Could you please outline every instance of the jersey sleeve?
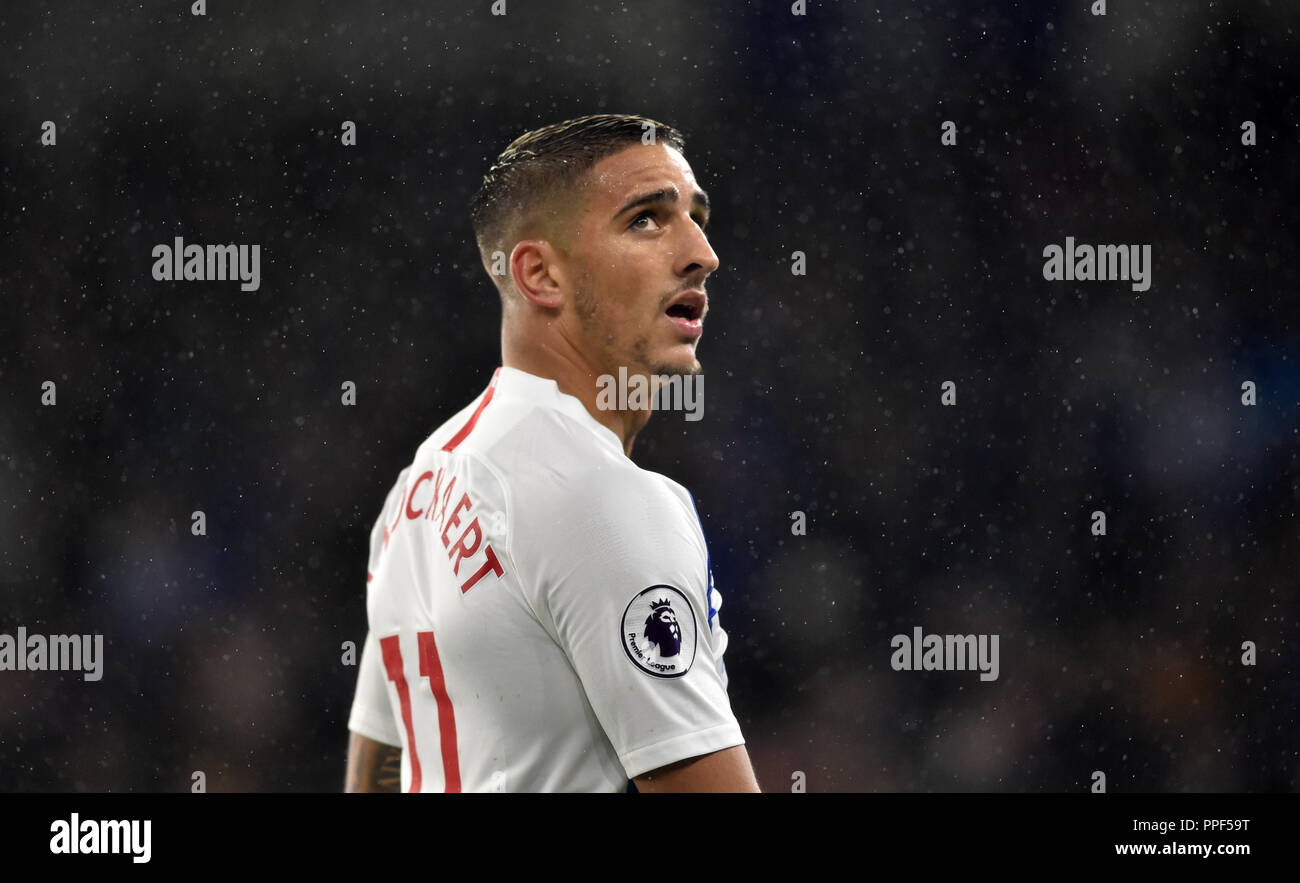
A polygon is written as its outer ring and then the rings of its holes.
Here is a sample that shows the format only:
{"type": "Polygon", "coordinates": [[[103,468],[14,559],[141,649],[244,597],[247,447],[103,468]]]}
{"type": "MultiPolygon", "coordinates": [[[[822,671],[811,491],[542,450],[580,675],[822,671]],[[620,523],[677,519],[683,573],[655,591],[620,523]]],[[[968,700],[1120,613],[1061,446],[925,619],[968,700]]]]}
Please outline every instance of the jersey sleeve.
{"type": "Polygon", "coordinates": [[[390,705],[384,669],[377,642],[372,634],[368,633],[363,648],[359,666],[357,686],[348,722],[348,730],[391,746],[400,747],[402,743],[390,705]]]}
{"type": "MultiPolygon", "coordinates": [[[[401,739],[391,707],[380,649],[372,631],[368,630],[358,668],[358,679],[348,723],[348,729],[362,736],[393,746],[401,747],[401,739]]],[[[367,565],[368,583],[378,569],[383,554],[388,526],[400,502],[409,467],[402,470],[387,496],[381,513],[371,530],[367,565]]]]}
{"type": "Polygon", "coordinates": [[[727,695],[721,656],[726,641],[714,614],[705,543],[694,509],[684,491],[680,494],[661,476],[639,470],[612,469],[569,484],[549,500],[545,517],[534,519],[518,546],[529,560],[518,564],[536,574],[534,610],[569,657],[593,709],[629,778],[687,759],[745,743],[727,695]]]}

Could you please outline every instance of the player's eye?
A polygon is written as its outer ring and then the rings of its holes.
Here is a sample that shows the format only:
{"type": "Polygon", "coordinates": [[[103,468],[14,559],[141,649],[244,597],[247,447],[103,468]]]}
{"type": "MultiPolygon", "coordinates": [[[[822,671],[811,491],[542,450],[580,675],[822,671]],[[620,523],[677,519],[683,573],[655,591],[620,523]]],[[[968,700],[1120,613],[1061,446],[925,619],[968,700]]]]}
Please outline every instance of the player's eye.
{"type": "Polygon", "coordinates": [[[653,210],[647,210],[638,214],[633,220],[630,225],[630,228],[635,229],[649,229],[643,226],[638,226],[643,219],[653,219],[655,214],[653,210]]]}

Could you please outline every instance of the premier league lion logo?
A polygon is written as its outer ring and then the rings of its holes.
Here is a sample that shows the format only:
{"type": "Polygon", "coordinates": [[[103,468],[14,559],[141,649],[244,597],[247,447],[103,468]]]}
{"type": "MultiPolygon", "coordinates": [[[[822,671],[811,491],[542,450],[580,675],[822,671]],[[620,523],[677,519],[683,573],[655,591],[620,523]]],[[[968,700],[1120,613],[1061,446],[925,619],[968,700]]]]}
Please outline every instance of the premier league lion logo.
{"type": "Polygon", "coordinates": [[[645,630],[643,636],[656,645],[662,658],[677,656],[681,648],[681,629],[669,599],[663,598],[653,602],[651,612],[645,620],[645,630]]]}
{"type": "Polygon", "coordinates": [[[634,596],[624,612],[621,625],[621,643],[629,659],[644,672],[657,678],[675,678],[687,674],[696,655],[697,629],[694,605],[680,589],[662,584],[643,589],[634,596]]]}

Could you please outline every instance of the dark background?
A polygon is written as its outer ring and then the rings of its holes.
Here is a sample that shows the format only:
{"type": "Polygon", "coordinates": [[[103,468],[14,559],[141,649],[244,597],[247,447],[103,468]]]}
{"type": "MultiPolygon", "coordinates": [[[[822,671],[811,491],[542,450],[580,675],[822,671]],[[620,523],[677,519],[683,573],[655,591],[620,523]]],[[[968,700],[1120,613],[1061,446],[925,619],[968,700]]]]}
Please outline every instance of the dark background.
{"type": "Polygon", "coordinates": [[[723,266],[711,279],[704,421],[659,414],[637,440],[635,460],[690,487],[700,509],[728,631],[732,700],[763,787],[785,791],[799,769],[811,791],[1086,791],[1097,769],[1115,792],[1297,789],[1300,356],[1297,285],[1297,7],[1289,3],[1110,3],[1106,17],[1089,15],[1089,2],[818,2],[799,18],[786,3],[510,3],[503,19],[481,3],[221,2],[194,18],[187,3],[15,2],[0,7],[0,632],[103,633],[106,674],[0,672],[0,791],[180,791],[203,769],[209,790],[338,791],[356,669],[341,664],[341,642],[363,640],[367,536],[392,481],[430,431],[478,394],[499,362],[499,306],[473,245],[466,204],[495,155],[523,130],[592,112],[641,113],[685,130],[687,157],[715,205],[709,234],[723,266]],[[1000,634],[1002,674],[893,672],[889,638],[919,625],[928,632],[1000,634]],[[262,245],[262,285],[154,282],[151,248],[173,240],[262,245]],[[1066,239],[1153,246],[1152,284],[1044,282],[1042,248],[1066,239]],[[342,121],[357,122],[358,146],[339,144],[342,121]],[[957,122],[958,145],[940,145],[941,121],[957,122]],[[40,146],[42,121],[57,123],[58,146],[40,146]],[[190,535],[194,509],[207,512],[208,536],[190,535]],[[42,381],[57,382],[57,406],[40,405],[42,381]],[[957,406],[940,406],[942,381],[957,383],[957,406]],[[1257,123],[1258,145],[1241,145],[1241,121],[1257,123]],[[791,511],[807,513],[807,536],[791,535],[791,511]],[[807,253],[807,276],[789,274],[794,250],[807,253]],[[1244,640],[1259,645],[1256,667],[1240,664],[1244,640]],[[1241,405],[1243,381],[1258,384],[1258,406],[1241,405]],[[1107,512],[1107,536],[1089,533],[1095,509],[1107,512]],[[356,407],[339,403],[344,380],[358,385],[356,407]]]}

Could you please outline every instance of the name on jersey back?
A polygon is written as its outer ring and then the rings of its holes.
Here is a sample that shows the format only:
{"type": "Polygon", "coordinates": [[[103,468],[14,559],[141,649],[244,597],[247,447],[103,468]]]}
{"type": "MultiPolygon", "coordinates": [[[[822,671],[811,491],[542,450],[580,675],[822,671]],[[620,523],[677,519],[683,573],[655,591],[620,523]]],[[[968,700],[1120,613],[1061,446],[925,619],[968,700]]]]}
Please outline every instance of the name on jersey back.
{"type": "Polygon", "coordinates": [[[385,527],[383,544],[386,550],[391,537],[405,520],[432,521],[449,560],[454,577],[461,578],[462,563],[468,562],[460,587],[463,594],[467,592],[490,572],[500,579],[503,574],[503,569],[495,552],[489,543],[484,542],[483,530],[468,493],[462,490],[457,501],[453,504],[458,476],[440,466],[436,472],[429,469],[418,476],[404,494],[392,524],[385,527]],[[432,493],[427,496],[424,488],[432,481],[432,493]],[[474,571],[469,570],[478,559],[482,562],[474,571]],[[453,542],[452,535],[458,532],[459,536],[453,542]]]}

